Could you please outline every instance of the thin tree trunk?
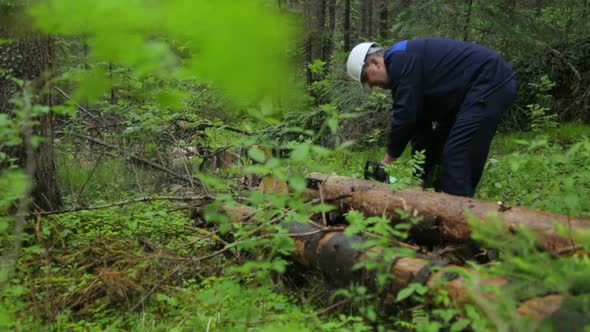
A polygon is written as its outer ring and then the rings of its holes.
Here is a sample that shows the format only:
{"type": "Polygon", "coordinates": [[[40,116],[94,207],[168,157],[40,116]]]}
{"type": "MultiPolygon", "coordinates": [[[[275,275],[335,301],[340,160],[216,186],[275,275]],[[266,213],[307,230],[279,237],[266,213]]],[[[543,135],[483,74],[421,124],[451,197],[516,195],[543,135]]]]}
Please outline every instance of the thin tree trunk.
{"type": "Polygon", "coordinates": [[[336,0],[328,0],[327,6],[328,14],[328,29],[325,34],[324,43],[324,61],[326,61],[326,72],[328,72],[331,64],[331,57],[335,38],[336,28],[336,0]]]}
{"type": "Polygon", "coordinates": [[[344,6],[343,29],[343,51],[347,52],[351,50],[351,0],[345,0],[344,2],[344,6]]]}
{"type": "Polygon", "coordinates": [[[389,18],[388,4],[387,0],[380,0],[378,9],[379,15],[379,33],[380,37],[384,40],[388,38],[389,36],[389,31],[388,26],[389,26],[388,22],[389,18]]]}
{"type": "Polygon", "coordinates": [[[359,3],[360,8],[359,9],[359,19],[358,30],[359,34],[362,39],[367,39],[367,34],[368,30],[367,27],[369,23],[368,20],[368,7],[367,9],[368,0],[360,0],[359,3]]]}
{"type": "Polygon", "coordinates": [[[373,28],[375,23],[373,17],[374,1],[372,0],[365,0],[368,2],[367,7],[367,36],[368,40],[372,39],[374,33],[374,29],[373,28]]]}
{"type": "Polygon", "coordinates": [[[305,58],[307,66],[306,71],[306,79],[307,85],[313,84],[313,79],[311,70],[308,65],[312,63],[312,42],[313,44],[312,37],[313,33],[312,6],[312,0],[308,0],[304,2],[304,8],[306,27],[305,52],[305,58]]]}
{"type": "MultiPolygon", "coordinates": [[[[310,64],[317,60],[325,60],[324,49],[325,22],[326,4],[326,0],[315,0],[317,1],[308,0],[306,3],[307,11],[306,9],[309,24],[308,37],[308,64],[310,64]]],[[[321,79],[319,74],[311,72],[308,66],[308,84],[321,79]]]]}
{"type": "Polygon", "coordinates": [[[468,7],[466,19],[464,27],[464,35],[463,40],[466,41],[468,40],[469,36],[470,22],[471,14],[472,10],[473,0],[468,0],[468,7]]]}
{"type": "Polygon", "coordinates": [[[540,17],[542,13],[543,4],[543,0],[536,0],[535,3],[535,15],[536,17],[540,17]]]}
{"type": "MultiPolygon", "coordinates": [[[[115,105],[116,103],[115,89],[113,86],[111,86],[110,91],[110,101],[111,105],[115,105]]],[[[114,67],[112,62],[110,62],[108,67],[110,80],[112,85],[113,81],[113,71],[114,67]]]]}
{"type": "Polygon", "coordinates": [[[314,31],[317,37],[316,42],[316,47],[318,52],[318,56],[314,59],[320,59],[325,61],[326,57],[324,44],[326,43],[326,30],[325,32],[326,24],[326,4],[327,0],[317,0],[316,15],[316,22],[314,31]]]}

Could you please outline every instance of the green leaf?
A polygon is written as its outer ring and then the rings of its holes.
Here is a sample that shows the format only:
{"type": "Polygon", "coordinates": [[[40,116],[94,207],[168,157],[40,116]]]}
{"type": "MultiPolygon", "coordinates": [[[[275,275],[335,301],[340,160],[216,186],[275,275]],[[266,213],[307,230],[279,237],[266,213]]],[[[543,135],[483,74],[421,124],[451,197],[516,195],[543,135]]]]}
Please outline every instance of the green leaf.
{"type": "Polygon", "coordinates": [[[327,125],[330,129],[332,133],[335,133],[337,131],[338,125],[338,118],[334,117],[330,118],[329,118],[326,123],[327,125]]]}
{"type": "Polygon", "coordinates": [[[183,101],[186,97],[185,94],[177,90],[164,90],[157,93],[155,97],[156,102],[163,106],[173,109],[177,110],[183,108],[183,101]]]}
{"type": "Polygon", "coordinates": [[[266,160],[266,154],[260,149],[256,147],[251,147],[248,151],[248,156],[252,159],[257,162],[262,163],[266,160]]]}
{"type": "Polygon", "coordinates": [[[319,59],[316,60],[308,66],[308,67],[312,73],[318,74],[322,74],[324,70],[326,63],[326,62],[319,59]]]}
{"type": "Polygon", "coordinates": [[[14,316],[12,311],[4,306],[0,306],[0,327],[3,327],[8,329],[6,330],[11,330],[14,325],[14,316]]]}
{"type": "Polygon", "coordinates": [[[420,295],[424,295],[428,290],[429,289],[425,286],[420,284],[415,284],[414,289],[415,287],[416,293],[418,293],[420,295]]]}
{"type": "Polygon", "coordinates": [[[306,179],[302,176],[300,175],[295,175],[289,178],[289,184],[294,190],[298,192],[301,192],[306,189],[307,183],[306,179]]]}
{"type": "Polygon", "coordinates": [[[219,229],[221,234],[227,234],[232,229],[231,224],[227,223],[224,223],[220,225],[219,229]]]}
{"type": "Polygon", "coordinates": [[[8,114],[2,113],[0,115],[0,127],[5,127],[11,124],[12,122],[8,114]]]}
{"type": "Polygon", "coordinates": [[[330,149],[317,145],[313,145],[311,149],[313,153],[320,157],[325,157],[329,156],[332,152],[330,149]]]}
{"type": "Polygon", "coordinates": [[[407,298],[413,294],[415,290],[413,287],[407,287],[398,292],[398,293],[396,297],[396,302],[399,302],[407,298]]]}
{"type": "Polygon", "coordinates": [[[451,328],[451,332],[457,332],[465,330],[469,325],[471,322],[471,320],[467,319],[461,319],[452,324],[451,328]]]}
{"type": "Polygon", "coordinates": [[[375,310],[371,307],[368,307],[367,310],[366,314],[368,319],[373,322],[377,320],[377,314],[375,310]]]}
{"type": "Polygon", "coordinates": [[[41,143],[45,141],[45,138],[42,136],[37,135],[33,135],[31,138],[31,145],[35,148],[39,147],[41,143]]]}
{"type": "Polygon", "coordinates": [[[78,89],[74,92],[73,96],[74,100],[86,102],[92,104],[108,90],[111,86],[111,83],[107,77],[106,71],[100,67],[95,67],[89,71],[78,72],[75,77],[79,83],[78,89]]]}
{"type": "Polygon", "coordinates": [[[272,266],[271,266],[273,270],[279,273],[284,273],[286,270],[287,263],[285,260],[279,259],[277,259],[272,262],[272,266]]]}
{"type": "Polygon", "coordinates": [[[4,188],[0,193],[0,211],[5,209],[9,206],[16,200],[21,198],[25,191],[29,180],[25,173],[20,170],[15,171],[11,170],[0,173],[0,188],[4,188]]]}
{"type": "Polygon", "coordinates": [[[76,111],[76,107],[69,105],[57,105],[52,107],[52,111],[57,114],[63,115],[74,116],[74,115],[76,111]]]}
{"type": "Polygon", "coordinates": [[[28,253],[39,254],[43,252],[43,249],[39,246],[38,245],[34,245],[34,246],[25,247],[23,250],[28,253]]]}
{"type": "Polygon", "coordinates": [[[295,161],[299,162],[308,160],[309,156],[309,145],[307,144],[301,144],[297,146],[296,146],[294,150],[292,151],[290,156],[293,161],[295,161]]]}
{"type": "Polygon", "coordinates": [[[11,219],[8,217],[0,217],[0,234],[2,234],[8,230],[11,224],[11,219]]]}

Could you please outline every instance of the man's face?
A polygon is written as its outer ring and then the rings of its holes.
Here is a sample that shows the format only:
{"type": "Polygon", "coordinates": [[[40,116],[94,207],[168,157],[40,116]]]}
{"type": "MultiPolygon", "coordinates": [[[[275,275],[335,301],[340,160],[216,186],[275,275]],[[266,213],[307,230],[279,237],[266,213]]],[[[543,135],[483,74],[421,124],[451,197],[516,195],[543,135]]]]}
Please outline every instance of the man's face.
{"type": "Polygon", "coordinates": [[[385,89],[390,88],[390,81],[386,69],[383,57],[375,57],[370,59],[364,64],[361,76],[361,82],[365,83],[371,88],[375,87],[379,87],[385,89]]]}

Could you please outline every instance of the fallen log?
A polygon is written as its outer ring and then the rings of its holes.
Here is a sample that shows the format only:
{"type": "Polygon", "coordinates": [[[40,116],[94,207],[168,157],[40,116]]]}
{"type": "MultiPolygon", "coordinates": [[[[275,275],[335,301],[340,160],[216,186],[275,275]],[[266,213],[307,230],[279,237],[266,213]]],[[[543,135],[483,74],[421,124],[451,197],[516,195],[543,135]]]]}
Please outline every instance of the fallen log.
{"type": "MultiPolygon", "coordinates": [[[[280,222],[280,225],[288,230],[288,235],[293,238],[295,251],[290,258],[305,268],[316,269],[331,280],[343,285],[354,283],[360,283],[374,290],[376,286],[376,273],[365,269],[354,269],[354,265],[380,255],[380,262],[389,266],[384,272],[390,275],[392,280],[385,285],[385,291],[389,299],[395,298],[396,293],[410,284],[416,282],[421,283],[432,289],[444,288],[455,306],[460,307],[467,303],[473,303],[474,297],[484,297],[489,299],[495,296],[482,290],[486,286],[507,286],[510,282],[506,278],[483,276],[471,269],[456,266],[452,267],[461,273],[431,272],[431,267],[445,264],[418,257],[383,257],[381,248],[373,247],[364,251],[357,250],[358,246],[366,240],[359,236],[347,236],[340,230],[336,230],[313,223],[280,222]],[[477,275],[477,281],[473,285],[461,275],[477,275]]],[[[562,304],[567,298],[560,294],[551,294],[529,299],[521,303],[516,312],[519,316],[531,318],[538,321],[547,319],[560,310],[562,304]]],[[[248,207],[239,205],[222,209],[234,221],[243,221],[251,219],[255,216],[254,210],[248,207]]]]}
{"type": "Polygon", "coordinates": [[[423,234],[430,234],[441,241],[458,243],[471,241],[471,229],[465,212],[469,211],[480,219],[485,221],[489,214],[498,214],[508,230],[513,231],[519,226],[523,226],[535,232],[539,238],[541,244],[545,249],[558,254],[570,254],[576,252],[580,247],[572,237],[559,233],[556,229],[556,225],[562,225],[566,230],[590,232],[590,219],[570,217],[516,206],[506,206],[500,202],[493,202],[413,189],[405,189],[393,192],[388,184],[342,176],[313,173],[307,177],[308,185],[304,194],[310,198],[318,199],[322,197],[344,197],[333,202],[342,213],[352,209],[361,211],[365,216],[384,216],[394,222],[401,222],[402,218],[396,210],[400,209],[415,217],[419,216],[424,217],[424,223],[418,226],[423,234]]]}

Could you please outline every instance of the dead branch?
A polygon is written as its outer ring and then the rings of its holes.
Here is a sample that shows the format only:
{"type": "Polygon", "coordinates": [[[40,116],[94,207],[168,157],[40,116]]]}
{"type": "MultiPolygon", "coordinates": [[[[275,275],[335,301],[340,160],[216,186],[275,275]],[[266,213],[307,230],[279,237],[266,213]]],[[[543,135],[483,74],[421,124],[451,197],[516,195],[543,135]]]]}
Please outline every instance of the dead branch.
{"type": "Polygon", "coordinates": [[[140,306],[159,288],[161,284],[167,280],[172,276],[178,272],[189,263],[195,264],[218,256],[229,250],[233,248],[241,242],[236,242],[231,244],[230,244],[219,250],[208,255],[192,259],[190,261],[184,262],[178,265],[148,291],[144,297],[130,309],[130,313],[134,311],[140,306]]]}
{"type": "MultiPolygon", "coordinates": [[[[346,198],[350,196],[350,194],[341,194],[343,195],[338,195],[330,197],[327,197],[323,198],[323,202],[325,203],[326,202],[330,202],[346,198]]],[[[313,205],[322,202],[322,198],[315,198],[317,199],[313,199],[305,203],[305,205],[313,205]]]]}
{"type": "Polygon", "coordinates": [[[320,316],[328,313],[339,307],[347,304],[351,302],[352,300],[349,298],[348,298],[335,303],[329,306],[322,310],[315,313],[315,316],[320,316]]]}
{"type": "Polygon", "coordinates": [[[208,204],[215,200],[214,196],[207,195],[202,196],[185,197],[175,196],[161,196],[143,197],[134,199],[126,200],[114,203],[98,206],[82,207],[78,207],[67,209],[52,211],[46,211],[36,212],[35,214],[42,216],[62,214],[83,211],[105,209],[113,207],[118,207],[135,203],[155,201],[161,200],[176,201],[190,202],[195,201],[201,201],[197,206],[208,204]]]}
{"type": "MultiPolygon", "coordinates": [[[[158,163],[152,161],[137,155],[133,153],[126,153],[119,150],[119,147],[96,138],[87,135],[76,133],[67,133],[80,138],[83,138],[103,146],[116,150],[119,156],[133,159],[140,162],[159,170],[169,174],[177,178],[185,181],[192,184],[195,183],[202,187],[202,188],[206,190],[206,188],[201,182],[198,178],[186,176],[175,172],[158,163]]],[[[56,131],[56,134],[66,134],[62,131],[56,131]]]]}
{"type": "MultiPolygon", "coordinates": [[[[76,106],[85,113],[87,114],[95,120],[99,122],[104,126],[108,125],[99,117],[91,113],[91,112],[81,105],[77,103],[76,102],[76,106]]],[[[73,98],[71,97],[66,93],[58,87],[54,87],[55,91],[56,90],[63,96],[69,100],[73,100],[73,98]]]]}
{"type": "Polygon", "coordinates": [[[553,52],[556,55],[562,60],[566,63],[566,64],[572,71],[575,75],[578,81],[580,81],[582,78],[579,72],[573,65],[570,61],[568,61],[562,53],[555,49],[549,46],[547,46],[549,50],[553,52]]]}
{"type": "MultiPolygon", "coordinates": [[[[212,123],[208,122],[204,123],[201,123],[196,126],[201,130],[205,129],[206,128],[212,128],[223,129],[245,135],[250,136],[254,135],[253,134],[253,133],[233,127],[226,125],[216,125],[212,123]]],[[[194,122],[195,121],[184,119],[184,121],[190,122],[194,122]]]]}
{"type": "Polygon", "coordinates": [[[211,154],[203,155],[201,158],[203,159],[198,168],[200,172],[201,171],[202,171],[204,167],[206,161],[211,158],[229,149],[230,147],[228,146],[226,147],[218,148],[218,149],[210,153],[211,154]]]}
{"type": "Polygon", "coordinates": [[[103,158],[107,152],[104,148],[104,146],[102,152],[100,155],[86,179],[84,183],[80,189],[77,194],[77,197],[80,198],[90,180],[94,174],[96,170],[100,164],[103,158]]]}

